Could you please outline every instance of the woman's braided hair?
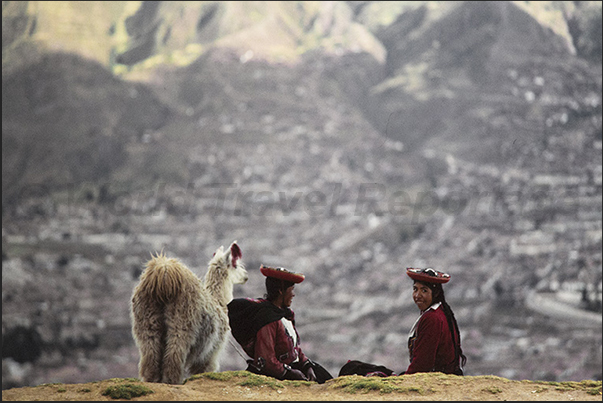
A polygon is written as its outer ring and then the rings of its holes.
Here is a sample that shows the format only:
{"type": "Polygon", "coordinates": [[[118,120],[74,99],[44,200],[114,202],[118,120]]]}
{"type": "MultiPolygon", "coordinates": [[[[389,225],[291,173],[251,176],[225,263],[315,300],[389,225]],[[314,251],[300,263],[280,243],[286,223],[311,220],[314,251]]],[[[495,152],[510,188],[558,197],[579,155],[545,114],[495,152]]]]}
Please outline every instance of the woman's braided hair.
{"type": "Polygon", "coordinates": [[[461,360],[461,368],[465,366],[467,359],[465,355],[463,354],[461,346],[461,337],[458,325],[452,309],[446,301],[442,284],[438,283],[431,283],[421,282],[432,289],[432,303],[440,302],[446,317],[452,337],[456,334],[458,337],[458,343],[454,341],[455,349],[455,356],[461,360]]]}

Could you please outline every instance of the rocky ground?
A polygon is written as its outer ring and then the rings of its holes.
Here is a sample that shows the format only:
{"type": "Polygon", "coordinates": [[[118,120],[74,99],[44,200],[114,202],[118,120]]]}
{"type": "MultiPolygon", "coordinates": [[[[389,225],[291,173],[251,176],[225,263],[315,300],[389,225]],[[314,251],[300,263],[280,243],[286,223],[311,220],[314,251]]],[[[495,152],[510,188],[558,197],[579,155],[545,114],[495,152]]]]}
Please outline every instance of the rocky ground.
{"type": "Polygon", "coordinates": [[[260,400],[264,401],[281,400],[417,400],[474,400],[478,401],[503,400],[544,401],[601,400],[601,381],[555,382],[514,381],[494,376],[471,376],[461,377],[439,373],[417,374],[386,378],[369,378],[357,376],[339,377],[322,384],[298,381],[276,381],[271,378],[251,374],[244,371],[202,374],[192,377],[182,385],[153,384],[126,378],[116,378],[81,384],[45,384],[34,387],[15,388],[2,391],[2,401],[33,400],[55,400],[78,401],[124,399],[167,401],[174,400],[260,400]]]}

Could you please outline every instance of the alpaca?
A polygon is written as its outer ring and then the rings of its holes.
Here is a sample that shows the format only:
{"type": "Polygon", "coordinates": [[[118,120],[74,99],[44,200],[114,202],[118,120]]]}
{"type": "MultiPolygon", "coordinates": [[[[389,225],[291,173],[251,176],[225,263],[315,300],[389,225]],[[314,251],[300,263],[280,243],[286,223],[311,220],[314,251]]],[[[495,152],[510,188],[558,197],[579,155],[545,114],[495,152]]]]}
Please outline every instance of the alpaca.
{"type": "Polygon", "coordinates": [[[139,374],[141,380],[147,382],[159,382],[171,384],[181,384],[185,376],[205,372],[217,372],[219,368],[219,359],[230,329],[227,312],[227,305],[233,298],[233,285],[247,282],[248,276],[242,261],[242,252],[235,240],[225,252],[223,246],[216,250],[208,265],[208,269],[203,281],[177,259],[166,257],[164,253],[154,255],[142,273],[138,284],[134,289],[131,301],[131,310],[132,334],[140,353],[139,374]]]}

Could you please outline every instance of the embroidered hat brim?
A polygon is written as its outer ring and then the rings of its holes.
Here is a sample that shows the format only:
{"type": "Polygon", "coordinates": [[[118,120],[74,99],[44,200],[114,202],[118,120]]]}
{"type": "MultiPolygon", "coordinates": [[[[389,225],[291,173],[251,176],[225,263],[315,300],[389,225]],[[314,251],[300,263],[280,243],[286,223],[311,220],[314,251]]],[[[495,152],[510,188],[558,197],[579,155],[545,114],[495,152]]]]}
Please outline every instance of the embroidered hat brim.
{"type": "Polygon", "coordinates": [[[289,271],[283,268],[274,268],[261,265],[260,269],[261,273],[265,276],[283,280],[295,283],[301,283],[306,277],[302,274],[289,271]]]}
{"type": "Polygon", "coordinates": [[[441,272],[431,269],[432,274],[426,273],[424,269],[412,268],[407,268],[406,273],[411,279],[418,281],[430,283],[441,283],[439,284],[447,283],[450,279],[450,275],[446,273],[441,272]]]}

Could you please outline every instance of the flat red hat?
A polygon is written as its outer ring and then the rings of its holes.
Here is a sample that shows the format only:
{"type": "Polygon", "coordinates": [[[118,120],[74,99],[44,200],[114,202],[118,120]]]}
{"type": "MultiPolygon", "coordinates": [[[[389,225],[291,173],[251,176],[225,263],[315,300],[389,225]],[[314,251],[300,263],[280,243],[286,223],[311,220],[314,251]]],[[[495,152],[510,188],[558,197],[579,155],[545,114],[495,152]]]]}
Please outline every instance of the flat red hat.
{"type": "Polygon", "coordinates": [[[301,283],[306,277],[302,274],[289,271],[283,268],[274,268],[265,266],[262,264],[260,268],[261,273],[265,276],[279,279],[295,283],[301,283]]]}
{"type": "Polygon", "coordinates": [[[437,271],[431,268],[422,269],[416,268],[407,268],[406,273],[411,279],[418,281],[430,283],[446,283],[451,279],[449,274],[437,271]]]}

